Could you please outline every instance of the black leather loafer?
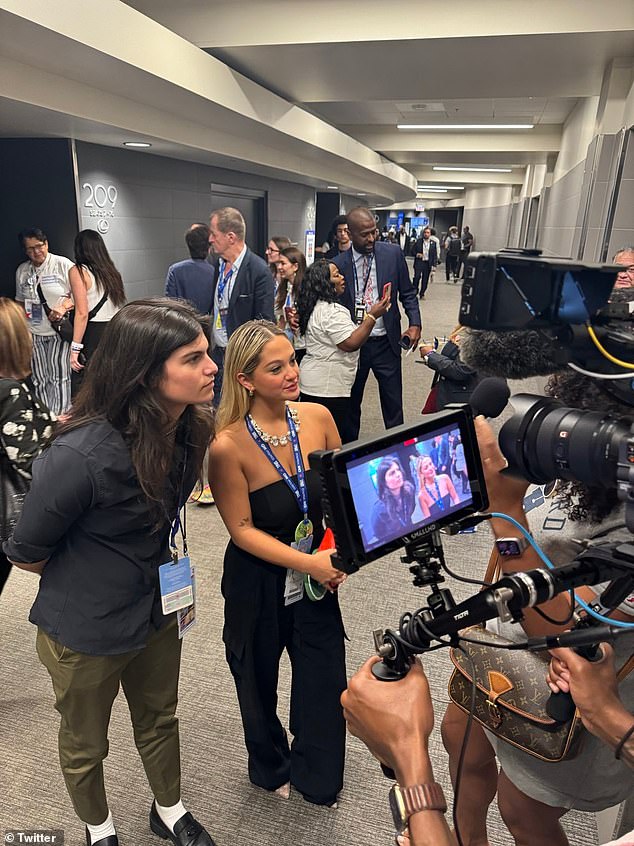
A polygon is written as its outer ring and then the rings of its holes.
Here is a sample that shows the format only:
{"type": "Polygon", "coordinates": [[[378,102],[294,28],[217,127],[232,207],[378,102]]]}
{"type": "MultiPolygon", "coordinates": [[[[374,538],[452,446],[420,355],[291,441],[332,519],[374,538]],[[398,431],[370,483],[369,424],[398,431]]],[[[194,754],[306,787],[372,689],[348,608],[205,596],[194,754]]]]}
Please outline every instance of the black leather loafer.
{"type": "Polygon", "coordinates": [[[86,836],[86,840],[87,846],[119,846],[119,843],[117,835],[111,835],[94,842],[96,843],[91,844],[90,834],[87,827],[85,831],[86,836]]]}
{"type": "MultiPolygon", "coordinates": [[[[153,802],[149,818],[151,830],[163,839],[170,840],[177,846],[216,846],[212,838],[197,820],[188,812],[178,819],[174,826],[174,834],[170,831],[160,817],[153,802]]],[[[118,844],[108,844],[104,842],[103,846],[118,846],[118,844]]]]}

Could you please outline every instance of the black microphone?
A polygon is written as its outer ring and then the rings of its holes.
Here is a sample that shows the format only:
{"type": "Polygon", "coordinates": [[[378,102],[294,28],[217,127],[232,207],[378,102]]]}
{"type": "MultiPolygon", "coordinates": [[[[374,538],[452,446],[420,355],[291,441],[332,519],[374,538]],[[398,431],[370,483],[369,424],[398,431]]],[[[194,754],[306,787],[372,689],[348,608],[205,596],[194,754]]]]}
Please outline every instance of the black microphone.
{"type": "Polygon", "coordinates": [[[462,361],[483,375],[487,375],[510,379],[522,379],[534,376],[548,376],[564,367],[561,361],[561,354],[556,342],[550,340],[536,330],[514,330],[501,332],[468,329],[462,333],[460,351],[462,361]]]}
{"type": "Polygon", "coordinates": [[[507,405],[510,395],[510,389],[505,379],[497,377],[485,377],[475,388],[468,402],[475,416],[479,415],[483,415],[488,418],[495,418],[499,416],[507,405]]]}

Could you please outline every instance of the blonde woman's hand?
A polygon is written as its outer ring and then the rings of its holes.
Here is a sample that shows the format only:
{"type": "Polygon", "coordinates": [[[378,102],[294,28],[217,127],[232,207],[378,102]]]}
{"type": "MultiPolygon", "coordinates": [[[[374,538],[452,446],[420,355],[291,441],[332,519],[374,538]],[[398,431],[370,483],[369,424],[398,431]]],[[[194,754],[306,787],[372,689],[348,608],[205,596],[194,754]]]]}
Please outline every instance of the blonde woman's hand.
{"type": "Polygon", "coordinates": [[[345,579],[345,573],[336,569],[332,564],[331,556],[335,550],[331,549],[329,550],[321,550],[316,552],[310,556],[311,560],[307,569],[308,574],[316,581],[325,586],[330,587],[330,582],[337,586],[345,579]]]}

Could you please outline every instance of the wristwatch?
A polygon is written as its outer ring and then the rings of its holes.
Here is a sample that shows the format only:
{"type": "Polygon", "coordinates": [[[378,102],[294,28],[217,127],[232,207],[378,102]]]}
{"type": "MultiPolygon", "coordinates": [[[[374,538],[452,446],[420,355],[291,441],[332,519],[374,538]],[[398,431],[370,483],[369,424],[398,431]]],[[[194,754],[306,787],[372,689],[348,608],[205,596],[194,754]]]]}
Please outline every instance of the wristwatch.
{"type": "Polygon", "coordinates": [[[495,540],[495,544],[498,553],[501,557],[505,558],[520,557],[529,545],[527,540],[521,536],[514,536],[512,537],[503,537],[495,540]]]}
{"type": "Polygon", "coordinates": [[[446,812],[447,805],[442,788],[438,783],[432,782],[402,788],[399,784],[393,785],[389,793],[389,803],[397,833],[402,833],[407,827],[411,816],[418,812],[428,810],[446,812]]]}

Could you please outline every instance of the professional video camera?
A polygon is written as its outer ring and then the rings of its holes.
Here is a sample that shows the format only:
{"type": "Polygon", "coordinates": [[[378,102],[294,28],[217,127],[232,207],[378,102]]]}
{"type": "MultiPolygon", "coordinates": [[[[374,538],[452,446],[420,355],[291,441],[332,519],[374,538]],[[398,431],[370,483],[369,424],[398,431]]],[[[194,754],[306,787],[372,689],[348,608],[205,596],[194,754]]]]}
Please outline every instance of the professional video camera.
{"type": "MultiPolygon", "coordinates": [[[[400,631],[386,630],[375,634],[375,644],[384,661],[373,668],[374,675],[389,680],[402,677],[408,670],[412,656],[427,651],[433,642],[448,634],[454,643],[460,630],[496,617],[519,622],[524,608],[539,605],[559,593],[584,584],[598,584],[611,579],[619,580],[622,593],[624,577],[634,579],[634,544],[611,544],[586,550],[571,563],[552,570],[538,569],[507,576],[465,601],[456,605],[449,589],[438,587],[445,579],[441,572],[445,567],[440,528],[451,534],[489,518],[480,512],[489,505],[470,407],[456,406],[426,417],[423,422],[393,429],[377,439],[354,443],[341,449],[316,452],[309,456],[310,466],[321,474],[326,522],[333,532],[336,546],[333,564],[347,573],[353,573],[371,561],[404,546],[405,554],[401,560],[409,565],[416,586],[428,586],[431,591],[426,608],[403,616],[400,631]],[[436,489],[436,509],[423,509],[425,478],[421,471],[439,440],[452,436],[463,444],[468,480],[465,493],[445,500],[444,509],[440,507],[441,491],[436,489]],[[409,485],[411,512],[398,528],[396,520],[382,535],[377,528],[386,524],[374,518],[381,513],[380,468],[396,470],[399,486],[409,485]]],[[[617,629],[604,625],[589,632],[576,632],[532,643],[533,648],[557,645],[582,645],[615,638],[617,629]]]]}
{"type": "Polygon", "coordinates": [[[467,256],[459,315],[460,322],[476,332],[465,345],[464,359],[478,371],[508,378],[520,378],[551,373],[567,365],[603,379],[603,387],[621,401],[634,406],[634,392],[628,375],[634,350],[634,311],[633,292],[613,289],[620,266],[540,257],[541,251],[508,249],[495,253],[473,253],[467,256]],[[512,333],[507,346],[504,339],[505,333],[512,333]]]}

